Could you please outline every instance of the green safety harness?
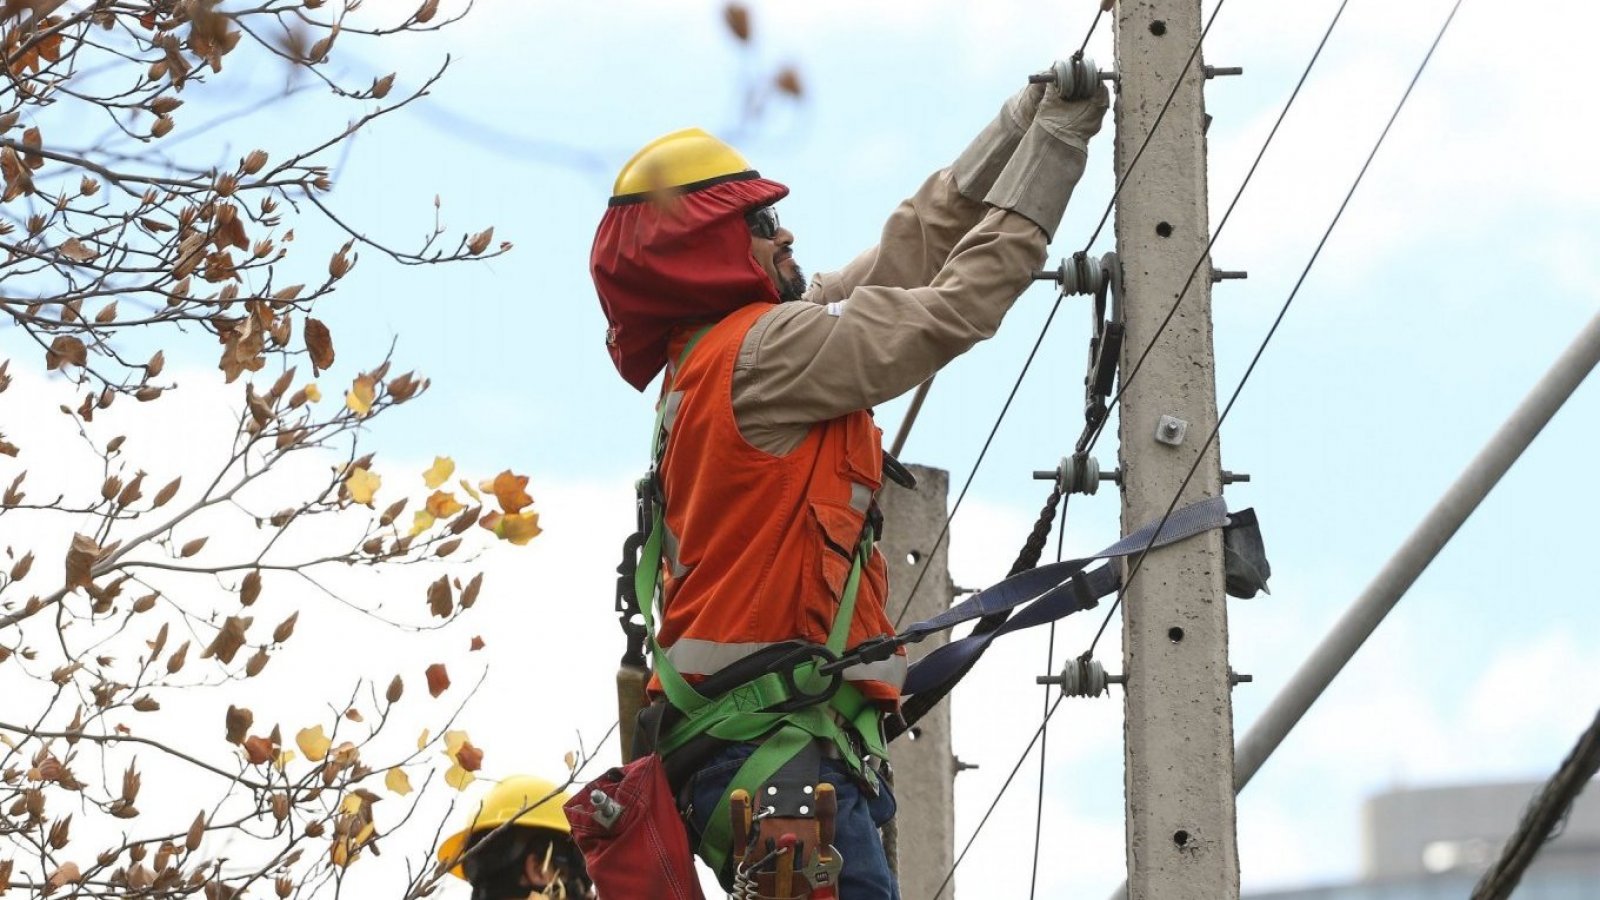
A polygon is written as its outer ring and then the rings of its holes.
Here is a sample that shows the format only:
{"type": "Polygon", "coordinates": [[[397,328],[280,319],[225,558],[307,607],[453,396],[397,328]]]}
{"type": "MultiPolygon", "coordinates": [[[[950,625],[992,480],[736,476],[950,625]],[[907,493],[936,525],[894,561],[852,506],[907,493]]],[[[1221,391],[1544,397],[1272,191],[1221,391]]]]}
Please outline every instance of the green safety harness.
{"type": "MultiPolygon", "coordinates": [[[[863,567],[873,549],[873,528],[864,528],[825,645],[800,644],[763,673],[711,698],[699,692],[672,665],[656,641],[654,606],[660,590],[665,524],[659,473],[665,451],[664,426],[667,403],[664,398],[658,405],[652,444],[652,469],[639,489],[651,498],[647,532],[634,575],[635,596],[658,679],[668,702],[682,717],[657,738],[655,750],[664,758],[699,737],[759,745],[733,778],[709,818],[697,852],[720,874],[729,854],[732,835],[728,797],[738,788],[753,796],[777,771],[818,741],[831,745],[849,769],[877,791],[878,776],[862,757],[888,759],[880,724],[880,711],[838,672],[825,674],[820,670],[845,652],[863,567]]],[[[692,335],[667,379],[667,394],[675,373],[710,326],[692,335]]]]}

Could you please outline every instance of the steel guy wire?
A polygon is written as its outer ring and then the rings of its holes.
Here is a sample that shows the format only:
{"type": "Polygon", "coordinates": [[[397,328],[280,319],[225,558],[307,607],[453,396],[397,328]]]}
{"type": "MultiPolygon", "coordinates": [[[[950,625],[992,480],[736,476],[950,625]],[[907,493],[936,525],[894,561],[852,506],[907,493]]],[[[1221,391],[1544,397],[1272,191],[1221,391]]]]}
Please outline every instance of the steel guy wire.
{"type": "MultiPolygon", "coordinates": [[[[1043,804],[1047,771],[1048,735],[1048,722],[1052,708],[1050,694],[1051,686],[1046,685],[1043,697],[1040,743],[1040,762],[1039,783],[1036,803],[1035,830],[1032,870],[1030,881],[1030,900],[1036,896],[1038,867],[1041,845],[1043,804]]],[[[1058,540],[1056,563],[1064,560],[1064,542],[1070,494],[1063,494],[1057,532],[1058,540]]],[[[1046,673],[1054,672],[1054,651],[1057,623],[1051,621],[1048,636],[1046,673]]]]}
{"type": "Polygon", "coordinates": [[[1077,448],[1081,452],[1086,452],[1094,447],[1102,433],[1111,411],[1115,409],[1127,389],[1137,376],[1148,356],[1167,328],[1187,294],[1200,270],[1210,258],[1211,252],[1226,226],[1290,110],[1294,104],[1350,1],[1343,0],[1331,20],[1289,97],[1279,114],[1201,255],[1196,261],[1182,287],[1165,316],[1128,373],[1119,377],[1117,390],[1107,405],[1107,412],[1086,444],[1077,448]]]}
{"type": "Polygon", "coordinates": [[[944,879],[935,891],[931,900],[936,900],[950,883],[956,871],[995,810],[998,804],[1030,754],[1035,744],[1039,742],[1047,724],[1065,697],[1064,692],[1051,705],[1040,728],[1036,730],[1032,738],[1014,766],[987,810],[944,879]]]}
{"type": "Polygon", "coordinates": [[[1086,253],[1094,244],[1112,213],[1122,190],[1136,169],[1141,158],[1194,64],[1206,37],[1226,1],[1218,0],[1183,68],[1174,82],[1172,88],[1129,165],[1127,170],[1119,180],[1102,216],[1083,249],[1086,253]]]}
{"type": "MultiPolygon", "coordinates": [[[[1003,405],[931,549],[927,554],[910,591],[894,619],[894,627],[898,630],[917,590],[923,581],[938,549],[948,535],[949,528],[965,497],[1036,355],[1065,296],[1064,291],[1059,293],[1022,368],[1003,405]]],[[[1144,149],[1161,124],[1175,94],[1186,76],[1225,0],[1218,0],[1183,70],[1175,80],[1172,92],[1158,114],[1123,178],[1119,183],[1106,212],[1108,217],[1123,185],[1135,170],[1144,149]]],[[[1103,13],[1103,9],[1097,15],[1084,39],[1085,47],[1103,13]]],[[[1103,217],[1086,247],[1091,246],[1107,219],[1103,217]]],[[[903,423],[901,430],[902,434],[909,434],[910,423],[903,423]]]]}
{"type": "MultiPolygon", "coordinates": [[[[1174,510],[1224,423],[1286,315],[1403,109],[1465,0],[1455,1],[1347,192],[1254,354],[1183,480],[1154,531],[1158,534],[1174,510]]],[[[1129,572],[1084,658],[1091,656],[1110,619],[1122,602],[1128,587],[1155,543],[1153,539],[1141,551],[1130,567],[1129,572]]]]}

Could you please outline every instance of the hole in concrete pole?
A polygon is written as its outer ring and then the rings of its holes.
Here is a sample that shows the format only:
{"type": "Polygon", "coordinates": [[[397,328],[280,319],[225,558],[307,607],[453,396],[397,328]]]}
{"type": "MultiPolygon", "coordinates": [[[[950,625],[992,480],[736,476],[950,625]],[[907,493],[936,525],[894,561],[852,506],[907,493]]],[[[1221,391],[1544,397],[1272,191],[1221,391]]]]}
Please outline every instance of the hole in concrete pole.
{"type": "Polygon", "coordinates": [[[1179,643],[1184,639],[1185,635],[1183,628],[1175,626],[1168,629],[1168,634],[1169,640],[1173,643],[1179,643]]]}
{"type": "Polygon", "coordinates": [[[1173,839],[1175,844],[1179,847],[1184,847],[1188,843],[1190,835],[1186,830],[1181,829],[1173,833],[1173,839]]]}
{"type": "Polygon", "coordinates": [[[1156,36],[1163,36],[1167,30],[1167,24],[1162,20],[1153,20],[1149,26],[1149,31],[1156,36]]]}
{"type": "Polygon", "coordinates": [[[1157,234],[1162,238],[1166,238],[1171,236],[1174,230],[1172,225],[1168,222],[1162,221],[1155,228],[1157,234]]]}
{"type": "Polygon", "coordinates": [[[915,741],[919,740],[922,734],[922,729],[918,726],[912,726],[906,733],[910,740],[915,741]]]}
{"type": "Polygon", "coordinates": [[[907,564],[912,565],[916,565],[921,562],[922,556],[920,552],[915,550],[907,552],[906,559],[907,564]]]}

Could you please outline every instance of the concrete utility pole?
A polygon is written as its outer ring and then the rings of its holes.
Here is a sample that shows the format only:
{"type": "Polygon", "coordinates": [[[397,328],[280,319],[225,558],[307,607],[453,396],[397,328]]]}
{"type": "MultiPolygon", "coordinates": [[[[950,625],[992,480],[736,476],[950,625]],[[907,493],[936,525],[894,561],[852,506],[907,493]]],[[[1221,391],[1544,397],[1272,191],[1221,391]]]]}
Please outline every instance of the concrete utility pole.
{"type": "MultiPolygon", "coordinates": [[[[890,748],[899,812],[892,826],[898,853],[897,869],[902,897],[924,900],[954,900],[954,884],[934,896],[953,864],[953,783],[956,763],[952,753],[950,702],[937,705],[890,748]]],[[[889,610],[892,616],[903,604],[923,565],[929,567],[906,616],[907,623],[927,619],[948,609],[953,589],[947,566],[947,541],[935,547],[947,514],[948,472],[914,465],[908,467],[919,481],[913,492],[887,482],[878,497],[885,518],[884,539],[880,545],[888,566],[890,586],[889,610]]],[[[918,659],[948,642],[948,633],[941,633],[908,648],[912,660],[918,659]]]]}
{"type": "MultiPolygon", "coordinates": [[[[1126,841],[1131,897],[1140,900],[1237,898],[1239,889],[1233,785],[1233,740],[1222,534],[1215,530],[1147,555],[1126,592],[1124,616],[1126,841]]],[[[1116,5],[1115,38],[1120,87],[1116,110],[1116,168],[1122,187],[1116,215],[1117,248],[1123,271],[1123,305],[1126,327],[1120,374],[1124,380],[1180,293],[1197,259],[1205,254],[1209,235],[1202,60],[1193,52],[1202,31],[1201,0],[1123,0],[1116,5]],[[1186,64],[1188,73],[1135,167],[1134,160],[1186,64]]],[[[1120,427],[1124,533],[1161,519],[1217,420],[1209,265],[1201,268],[1177,312],[1121,397],[1120,427]]],[[[1222,489],[1218,447],[1211,445],[1179,504],[1219,495],[1222,489]]]]}

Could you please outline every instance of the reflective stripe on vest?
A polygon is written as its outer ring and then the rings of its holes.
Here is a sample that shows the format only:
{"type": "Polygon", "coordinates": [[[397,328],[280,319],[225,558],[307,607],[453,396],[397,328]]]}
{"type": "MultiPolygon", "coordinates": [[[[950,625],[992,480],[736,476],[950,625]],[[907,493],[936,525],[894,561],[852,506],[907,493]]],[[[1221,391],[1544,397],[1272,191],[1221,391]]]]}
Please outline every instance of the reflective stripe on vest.
{"type": "MultiPolygon", "coordinates": [[[[757,642],[725,643],[684,637],[671,646],[662,648],[665,655],[675,669],[682,675],[703,677],[715,674],[728,666],[753,654],[782,642],[757,642]]],[[[907,669],[906,657],[897,655],[881,661],[856,665],[843,671],[847,680],[871,680],[885,683],[898,688],[903,685],[907,669]]]]}

